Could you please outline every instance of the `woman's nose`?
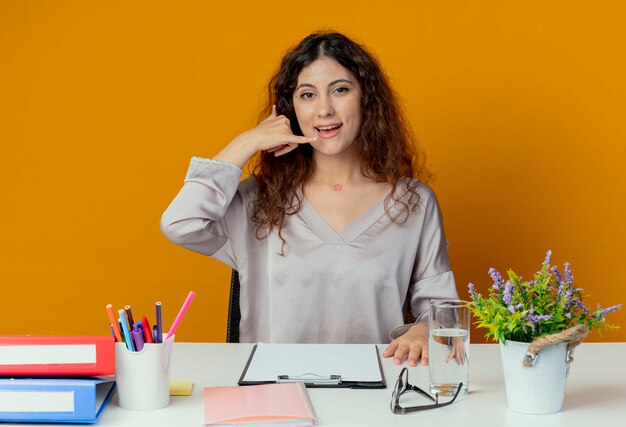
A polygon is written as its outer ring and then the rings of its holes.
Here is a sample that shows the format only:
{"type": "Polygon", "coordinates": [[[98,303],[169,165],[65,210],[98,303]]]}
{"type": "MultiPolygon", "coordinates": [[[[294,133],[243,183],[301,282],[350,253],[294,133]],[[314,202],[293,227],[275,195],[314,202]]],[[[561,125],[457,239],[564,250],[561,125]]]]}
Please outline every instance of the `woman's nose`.
{"type": "Polygon", "coordinates": [[[334,114],[334,109],[330,100],[328,97],[321,97],[320,100],[318,107],[318,116],[321,117],[329,116],[334,114]]]}

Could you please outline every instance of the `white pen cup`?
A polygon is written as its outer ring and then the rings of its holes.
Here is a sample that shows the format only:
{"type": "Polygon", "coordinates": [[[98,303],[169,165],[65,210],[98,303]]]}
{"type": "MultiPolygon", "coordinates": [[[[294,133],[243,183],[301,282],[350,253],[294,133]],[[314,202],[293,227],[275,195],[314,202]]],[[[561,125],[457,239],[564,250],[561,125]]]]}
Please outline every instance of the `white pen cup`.
{"type": "Polygon", "coordinates": [[[124,409],[135,410],[153,410],[163,408],[169,405],[169,387],[170,379],[169,370],[172,346],[174,341],[175,335],[168,339],[163,336],[164,342],[157,344],[147,342],[139,352],[130,351],[122,341],[115,344],[116,356],[116,377],[118,397],[118,405],[124,409]]]}

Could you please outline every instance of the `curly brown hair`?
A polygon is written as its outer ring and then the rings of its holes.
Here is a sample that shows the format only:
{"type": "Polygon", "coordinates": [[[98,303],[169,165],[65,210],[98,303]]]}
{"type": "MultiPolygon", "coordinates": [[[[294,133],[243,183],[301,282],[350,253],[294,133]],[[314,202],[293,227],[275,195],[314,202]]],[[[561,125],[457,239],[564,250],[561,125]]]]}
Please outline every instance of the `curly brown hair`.
{"type": "MultiPolygon", "coordinates": [[[[358,81],[362,89],[361,104],[362,124],[354,142],[361,159],[361,174],[375,181],[390,183],[393,188],[385,202],[388,214],[392,205],[399,203],[404,214],[400,218],[392,216],[393,221],[404,222],[410,213],[417,208],[419,197],[412,182],[403,178],[416,178],[425,182],[431,177],[425,166],[424,154],[418,148],[397,97],[387,80],[377,59],[363,47],[342,34],[334,32],[316,32],[306,37],[295,47],[288,51],[282,60],[278,70],[268,84],[268,103],[258,118],[263,119],[271,113],[272,106],[276,105],[277,114],[287,116],[294,135],[303,135],[294,110],[293,97],[299,75],[303,68],[323,57],[332,59],[349,71],[358,81]],[[408,183],[401,191],[396,192],[400,181],[408,183]]],[[[258,183],[258,196],[253,205],[252,219],[256,226],[256,238],[261,239],[265,238],[277,227],[280,239],[285,243],[281,233],[285,217],[299,212],[302,200],[299,192],[314,173],[313,150],[309,144],[302,144],[297,149],[279,157],[267,152],[258,153],[253,160],[251,171],[258,183]]]]}

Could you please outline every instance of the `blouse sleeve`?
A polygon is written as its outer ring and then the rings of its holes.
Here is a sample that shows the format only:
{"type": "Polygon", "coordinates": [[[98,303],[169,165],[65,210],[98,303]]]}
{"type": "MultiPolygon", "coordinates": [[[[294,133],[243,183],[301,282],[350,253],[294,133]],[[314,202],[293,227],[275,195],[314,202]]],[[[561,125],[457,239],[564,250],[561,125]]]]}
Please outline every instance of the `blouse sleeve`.
{"type": "MultiPolygon", "coordinates": [[[[454,276],[450,268],[442,216],[435,194],[430,190],[426,193],[419,194],[422,198],[423,220],[412,277],[408,293],[412,313],[416,318],[415,323],[421,323],[428,324],[429,308],[430,299],[458,299],[454,276]]],[[[394,339],[405,333],[413,324],[399,326],[391,331],[390,338],[394,339]]]]}
{"type": "Polygon", "coordinates": [[[230,239],[229,229],[238,229],[234,224],[245,222],[245,208],[243,199],[237,191],[242,172],[237,166],[225,162],[193,157],[188,170],[184,185],[162,216],[160,226],[163,233],[173,243],[204,255],[213,256],[220,251],[218,258],[234,268],[236,264],[236,257],[230,239]]]}
{"type": "Polygon", "coordinates": [[[419,241],[416,259],[413,272],[411,287],[409,292],[412,311],[416,319],[416,323],[428,323],[429,303],[431,299],[458,299],[454,277],[450,267],[448,255],[448,246],[443,225],[443,220],[437,199],[431,190],[428,199],[423,207],[424,211],[424,219],[419,241]]]}

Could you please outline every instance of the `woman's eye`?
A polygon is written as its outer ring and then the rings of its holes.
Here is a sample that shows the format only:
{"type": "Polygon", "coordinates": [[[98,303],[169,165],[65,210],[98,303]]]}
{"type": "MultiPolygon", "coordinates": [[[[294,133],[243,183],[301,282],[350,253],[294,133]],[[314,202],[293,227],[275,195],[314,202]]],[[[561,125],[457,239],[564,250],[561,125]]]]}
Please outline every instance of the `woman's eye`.
{"type": "Polygon", "coordinates": [[[335,92],[341,94],[341,93],[345,93],[349,91],[349,88],[345,87],[339,87],[335,89],[335,92]]]}
{"type": "Polygon", "coordinates": [[[301,94],[300,97],[304,99],[311,99],[313,97],[313,93],[309,92],[305,92],[301,94]]]}

